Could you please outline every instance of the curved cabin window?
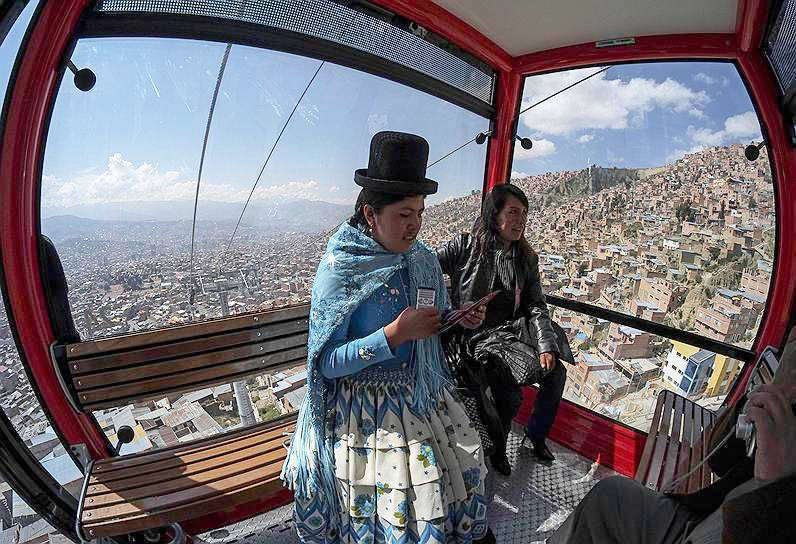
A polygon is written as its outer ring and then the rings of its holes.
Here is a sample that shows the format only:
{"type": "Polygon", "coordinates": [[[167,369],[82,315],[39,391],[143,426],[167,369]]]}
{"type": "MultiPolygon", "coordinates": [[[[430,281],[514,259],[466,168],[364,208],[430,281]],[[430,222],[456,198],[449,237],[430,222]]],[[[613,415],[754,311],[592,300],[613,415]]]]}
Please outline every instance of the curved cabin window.
{"type": "MultiPolygon", "coordinates": [[[[194,224],[194,202],[207,120],[226,44],[172,39],[80,39],[71,58],[77,67],[91,67],[98,80],[89,92],[78,91],[69,74],[61,82],[48,134],[41,191],[41,229],[55,243],[66,273],[73,316],[84,341],[206,321],[232,315],[274,309],[309,302],[315,270],[330,233],[351,214],[359,188],[353,181],[354,169],[367,167],[370,138],[380,130],[408,131],[424,136],[430,144],[430,164],[489,128],[489,120],[440,99],[389,80],[326,62],[310,85],[320,60],[238,45],[232,46],[220,86],[207,142],[194,224]]],[[[93,411],[99,426],[113,441],[120,426],[129,425],[135,429],[135,442],[123,446],[122,453],[165,447],[296,412],[305,394],[306,370],[303,362],[292,367],[275,369],[235,382],[93,411]]],[[[428,198],[422,237],[434,243],[472,224],[477,213],[484,176],[486,145],[471,143],[428,169],[427,176],[439,182],[439,193],[428,198]],[[459,210],[460,197],[467,202],[467,212],[459,210]]]]}
{"type": "MultiPolygon", "coordinates": [[[[394,82],[327,62],[307,88],[321,61],[278,52],[233,45],[222,79],[207,142],[196,213],[192,274],[191,247],[194,205],[205,127],[226,45],[186,39],[80,39],[71,58],[76,66],[92,68],[98,81],[90,92],[79,92],[68,75],[61,83],[50,126],[43,169],[41,206],[42,232],[53,239],[65,267],[73,315],[84,341],[308,302],[315,270],[329,233],[352,213],[359,187],[353,182],[353,170],[367,166],[370,137],[379,130],[409,131],[424,136],[430,143],[430,163],[487,129],[490,121],[435,97],[394,82]],[[265,161],[305,87],[306,91],[265,168],[265,161]]],[[[455,210],[444,201],[482,191],[486,146],[472,143],[429,169],[427,175],[439,182],[440,191],[427,199],[425,237],[444,237],[455,210]]],[[[474,211],[481,196],[471,196],[474,211]]],[[[455,216],[469,224],[476,218],[455,216]]]]}
{"type": "MultiPolygon", "coordinates": [[[[767,299],[773,264],[775,228],[774,196],[770,166],[764,146],[755,162],[744,157],[744,146],[761,142],[760,124],[740,76],[731,63],[648,63],[614,66],[521,115],[518,133],[534,140],[529,151],[515,143],[512,181],[525,190],[532,203],[526,235],[540,257],[542,280],[546,293],[663,324],[739,347],[750,348],[756,336],[767,299]]],[[[722,401],[743,363],[699,348],[559,307],[553,310],[554,317],[568,332],[578,367],[569,371],[566,397],[644,430],[648,424],[657,391],[665,387],[715,407],[722,401]]],[[[601,69],[597,67],[526,77],[522,109],[601,69]]]]}

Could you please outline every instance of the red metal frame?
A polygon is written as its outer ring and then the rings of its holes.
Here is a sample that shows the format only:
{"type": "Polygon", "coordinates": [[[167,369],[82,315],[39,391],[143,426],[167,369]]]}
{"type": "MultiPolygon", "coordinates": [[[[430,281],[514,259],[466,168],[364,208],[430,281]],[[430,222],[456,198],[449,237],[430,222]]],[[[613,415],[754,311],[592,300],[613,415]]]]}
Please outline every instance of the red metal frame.
{"type": "Polygon", "coordinates": [[[508,168],[510,155],[513,150],[513,124],[521,94],[521,76],[514,71],[514,59],[504,50],[471,26],[441,7],[428,0],[374,0],[375,3],[399,15],[414,21],[438,34],[469,53],[488,63],[496,70],[498,78],[495,98],[496,114],[493,124],[493,133],[490,138],[484,187],[486,192],[496,184],[505,182],[508,178],[508,168]]]}
{"type": "Polygon", "coordinates": [[[293,501],[293,492],[286,488],[276,494],[256,501],[221,511],[202,515],[202,517],[191,520],[180,522],[186,533],[194,535],[203,533],[216,528],[232,524],[275,509],[288,504],[293,501]]]}
{"type": "Polygon", "coordinates": [[[43,7],[17,74],[7,113],[0,166],[0,200],[3,204],[3,212],[0,216],[0,242],[9,303],[23,353],[38,390],[55,424],[69,444],[85,443],[93,458],[107,457],[104,438],[90,418],[74,411],[62,391],[50,360],[49,347],[54,340],[45,302],[45,294],[41,282],[37,244],[39,209],[38,202],[41,160],[48,112],[55,95],[60,63],[83,9],[89,4],[89,0],[76,0],[69,2],[48,2],[43,7]]]}
{"type": "MultiPolygon", "coordinates": [[[[796,149],[790,143],[789,131],[776,99],[780,90],[767,62],[761,55],[752,52],[741,54],[738,59],[739,65],[747,82],[767,137],[768,149],[776,184],[777,253],[767,305],[754,350],[759,354],[766,345],[780,346],[786,337],[788,324],[796,310],[796,244],[792,238],[796,229],[796,149]]],[[[745,385],[752,371],[752,365],[747,365],[737,383],[728,402],[734,402],[743,394],[745,385]]]]}
{"type": "Polygon", "coordinates": [[[738,38],[738,50],[742,53],[749,53],[752,49],[761,43],[765,30],[768,12],[768,8],[767,3],[762,0],[739,0],[736,21],[736,28],[735,32],[738,38]]]}
{"type": "MultiPolygon", "coordinates": [[[[723,59],[736,61],[748,85],[770,143],[770,152],[777,186],[778,252],[773,286],[756,348],[781,342],[796,298],[796,252],[786,237],[796,226],[796,190],[791,180],[796,179],[796,151],[788,144],[787,131],[777,105],[778,87],[759,47],[768,8],[762,0],[740,0],[737,34],[702,34],[638,37],[634,46],[597,49],[590,43],[530,54],[514,59],[478,31],[429,0],[376,0],[377,4],[413,20],[492,65],[498,71],[497,112],[488,157],[487,188],[506,179],[513,146],[513,125],[520,99],[522,75],[598,64],[652,60],[695,59],[723,59]]],[[[75,413],[66,401],[50,363],[48,348],[53,339],[41,283],[36,239],[38,232],[38,196],[45,121],[56,91],[59,66],[81,13],[90,0],[64,0],[44,5],[16,79],[7,114],[0,167],[0,197],[5,213],[0,216],[0,241],[9,299],[21,346],[36,384],[57,426],[70,444],[86,443],[93,458],[106,456],[103,437],[90,418],[75,413]]],[[[551,437],[626,475],[633,475],[646,435],[610,421],[576,405],[564,401],[551,437]]],[[[192,533],[248,517],[290,500],[286,493],[187,524],[192,533]]],[[[532,394],[528,393],[522,418],[527,416],[532,394]]]]}
{"type": "Polygon", "coordinates": [[[496,99],[497,113],[489,146],[485,191],[490,190],[494,185],[506,182],[509,178],[509,166],[514,147],[514,121],[517,116],[522,91],[521,86],[522,78],[517,72],[499,72],[496,99]]]}
{"type": "Polygon", "coordinates": [[[594,42],[558,48],[517,57],[514,62],[514,70],[524,75],[602,64],[656,60],[699,59],[734,59],[737,54],[736,38],[734,34],[673,34],[669,35],[645,36],[635,38],[635,45],[596,48],[594,42]]]}
{"type": "MultiPolygon", "coordinates": [[[[589,459],[596,461],[601,465],[608,467],[621,474],[633,478],[640,461],[646,439],[646,434],[628,427],[564,399],[561,403],[549,438],[568,447],[589,459]]],[[[523,403],[515,419],[518,424],[526,425],[532,411],[532,406],[538,392],[537,387],[523,387],[523,403]]]]}

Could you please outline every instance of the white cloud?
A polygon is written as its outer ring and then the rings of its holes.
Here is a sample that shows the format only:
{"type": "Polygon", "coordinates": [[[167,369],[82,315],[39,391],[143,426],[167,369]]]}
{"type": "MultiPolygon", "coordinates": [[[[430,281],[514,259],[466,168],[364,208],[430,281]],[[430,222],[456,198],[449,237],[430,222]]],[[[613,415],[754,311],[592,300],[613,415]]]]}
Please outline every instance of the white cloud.
{"type": "Polygon", "coordinates": [[[713,85],[719,83],[725,87],[729,84],[729,80],[724,76],[717,77],[710,76],[704,73],[700,72],[693,76],[694,80],[701,82],[707,85],[713,85]]]}
{"type": "Polygon", "coordinates": [[[760,127],[759,122],[755,113],[751,111],[729,117],[725,121],[723,130],[714,131],[708,128],[696,128],[690,125],[687,130],[687,134],[695,144],[705,146],[716,146],[748,141],[761,138],[760,127]]]}
{"type": "MultiPolygon", "coordinates": [[[[679,148],[672,151],[666,158],[666,162],[673,162],[688,154],[696,153],[710,147],[721,146],[736,143],[744,143],[754,140],[762,139],[758,118],[752,110],[744,113],[729,117],[725,120],[724,129],[715,131],[708,128],[697,128],[689,126],[686,133],[691,140],[690,148],[679,148]]],[[[680,144],[686,143],[678,137],[673,139],[680,144]]]]}
{"type": "MultiPolygon", "coordinates": [[[[109,157],[107,167],[100,173],[84,172],[65,180],[49,175],[43,175],[42,192],[42,206],[47,208],[54,207],[69,207],[80,204],[93,204],[111,202],[160,201],[191,200],[195,197],[196,179],[186,179],[180,171],[161,172],[156,165],[145,163],[135,165],[117,153],[109,157]]],[[[251,200],[278,200],[313,199],[333,202],[340,201],[350,202],[351,198],[333,189],[327,190],[314,180],[294,181],[269,186],[261,185],[254,192],[251,200]],[[338,198],[329,198],[332,193],[338,198]]],[[[251,189],[245,184],[218,183],[211,180],[202,180],[200,192],[200,200],[227,202],[244,202],[251,189]]]]}
{"type": "Polygon", "coordinates": [[[587,143],[593,140],[594,138],[594,134],[585,134],[581,136],[577,139],[578,144],[579,143],[587,143]]]}
{"type": "Polygon", "coordinates": [[[716,79],[704,73],[700,72],[693,76],[694,80],[710,85],[714,84],[718,81],[716,79]]]}
{"type": "Polygon", "coordinates": [[[676,161],[682,158],[687,154],[691,154],[699,152],[704,150],[706,146],[697,145],[687,149],[676,149],[669,154],[666,158],[666,163],[671,163],[676,161]]]}
{"type": "MultiPolygon", "coordinates": [[[[645,115],[657,108],[698,116],[702,112],[701,108],[711,100],[704,91],[695,91],[677,81],[669,79],[659,82],[652,79],[634,78],[628,81],[607,78],[610,72],[601,74],[568,90],[563,94],[538,106],[521,116],[524,126],[547,135],[569,134],[581,130],[606,129],[623,129],[643,122],[645,115]]],[[[557,91],[595,71],[591,68],[556,73],[527,78],[523,96],[523,108],[557,91]]]]}
{"type": "Polygon", "coordinates": [[[525,149],[521,146],[519,141],[515,141],[514,152],[514,160],[522,160],[535,159],[554,154],[556,151],[556,146],[552,141],[545,139],[534,139],[532,148],[528,150],[525,149]]]}
{"type": "Polygon", "coordinates": [[[511,174],[510,179],[523,179],[529,177],[529,174],[519,171],[512,171],[511,174]]]}

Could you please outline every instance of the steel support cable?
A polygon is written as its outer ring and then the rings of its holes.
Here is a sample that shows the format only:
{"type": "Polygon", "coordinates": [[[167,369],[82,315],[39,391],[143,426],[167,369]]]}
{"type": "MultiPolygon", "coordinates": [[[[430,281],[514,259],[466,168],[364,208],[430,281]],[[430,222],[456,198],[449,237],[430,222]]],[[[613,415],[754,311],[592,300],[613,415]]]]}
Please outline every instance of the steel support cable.
{"type": "Polygon", "coordinates": [[[468,141],[449,152],[438,159],[434,161],[427,166],[427,169],[429,169],[446,158],[452,155],[461,149],[473,142],[478,138],[481,133],[480,133],[468,141]]]}
{"type": "Polygon", "coordinates": [[[275,141],[270,150],[246,200],[235,227],[220,261],[219,266],[223,265],[224,259],[232,244],[248,205],[251,200],[255,190],[271,157],[287,127],[302,101],[321,69],[325,65],[325,61],[322,61],[307,84],[281,129],[275,141]]]}
{"type": "MultiPolygon", "coordinates": [[[[228,253],[248,205],[253,195],[255,189],[273,153],[295,112],[326,61],[322,61],[303,91],[283,126],[266,159],[258,175],[247,199],[225,250],[221,257],[219,264],[219,268],[223,265],[225,256],[228,253]]],[[[338,41],[342,40],[349,27],[353,24],[355,18],[359,17],[359,13],[356,13],[352,19],[346,25],[341,32],[338,41]]]]}
{"type": "MultiPolygon", "coordinates": [[[[560,94],[597,75],[606,71],[613,66],[607,66],[563,88],[531,105],[519,112],[518,117],[531,109],[560,94]]],[[[457,147],[443,156],[429,164],[427,168],[430,168],[445,159],[454,154],[474,141],[478,138],[478,135],[457,147]]]]}
{"type": "Polygon", "coordinates": [[[606,71],[613,66],[607,66],[565,87],[531,105],[524,109],[519,112],[518,117],[533,108],[558,95],[576,86],[597,75],[606,71]]]}
{"type": "Polygon", "coordinates": [[[227,43],[220,67],[208,115],[201,154],[198,173],[193,213],[191,239],[190,260],[190,305],[193,305],[195,299],[194,276],[194,261],[195,239],[195,233],[199,194],[203,167],[209,135],[215,108],[221,84],[231,49],[232,43],[227,43]]]}

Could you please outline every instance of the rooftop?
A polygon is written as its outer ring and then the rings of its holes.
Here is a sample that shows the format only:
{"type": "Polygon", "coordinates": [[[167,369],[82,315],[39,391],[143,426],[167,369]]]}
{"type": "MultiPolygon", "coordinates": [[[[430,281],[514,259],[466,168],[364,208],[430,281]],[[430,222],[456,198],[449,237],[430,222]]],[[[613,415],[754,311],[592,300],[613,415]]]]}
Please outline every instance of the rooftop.
{"type": "Polygon", "coordinates": [[[709,360],[715,357],[715,353],[704,350],[701,350],[688,358],[696,364],[700,364],[709,360]]]}

